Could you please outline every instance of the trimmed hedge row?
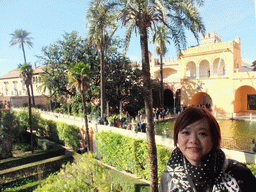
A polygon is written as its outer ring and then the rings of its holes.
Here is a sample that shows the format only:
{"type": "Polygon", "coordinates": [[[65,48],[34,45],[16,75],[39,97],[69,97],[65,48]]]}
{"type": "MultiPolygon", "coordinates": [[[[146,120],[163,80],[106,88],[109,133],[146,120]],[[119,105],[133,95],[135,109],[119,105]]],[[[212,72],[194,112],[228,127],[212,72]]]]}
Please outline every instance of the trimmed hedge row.
{"type": "Polygon", "coordinates": [[[3,191],[7,192],[30,192],[34,191],[37,187],[42,181],[43,180],[39,180],[34,182],[28,183],[26,184],[21,186],[12,188],[9,188],[3,191]]]}
{"type": "MultiPolygon", "coordinates": [[[[107,164],[115,167],[120,170],[128,171],[148,180],[150,179],[148,163],[148,155],[147,142],[143,140],[138,140],[115,133],[111,132],[98,132],[95,136],[96,143],[101,157],[101,161],[107,164]]],[[[168,148],[161,146],[157,146],[158,173],[158,179],[160,180],[162,173],[166,167],[166,164],[171,155],[171,153],[168,148]]],[[[247,164],[247,166],[252,172],[256,178],[256,165],[247,164]]]]}
{"type": "Polygon", "coordinates": [[[64,155],[66,150],[61,146],[58,144],[54,144],[56,145],[52,145],[52,149],[32,154],[26,156],[11,158],[0,160],[0,171],[6,169],[7,169],[18,166],[34,162],[57,156],[62,155],[64,155]]]}
{"type": "Polygon", "coordinates": [[[33,175],[43,174],[45,172],[54,172],[59,170],[62,166],[62,165],[67,163],[68,162],[72,162],[74,158],[73,157],[72,155],[63,155],[61,156],[55,157],[40,161],[23,165],[7,169],[0,171],[0,186],[3,186],[10,182],[23,178],[26,178],[33,175]]]}
{"type": "MultiPolygon", "coordinates": [[[[145,179],[150,180],[149,168],[148,161],[148,153],[147,142],[143,140],[138,140],[115,133],[111,132],[98,132],[95,136],[97,147],[99,151],[102,162],[117,168],[117,169],[126,171],[137,175],[145,179]]],[[[158,171],[159,179],[163,171],[166,167],[166,163],[171,155],[170,150],[162,146],[157,146],[158,171]]]]}

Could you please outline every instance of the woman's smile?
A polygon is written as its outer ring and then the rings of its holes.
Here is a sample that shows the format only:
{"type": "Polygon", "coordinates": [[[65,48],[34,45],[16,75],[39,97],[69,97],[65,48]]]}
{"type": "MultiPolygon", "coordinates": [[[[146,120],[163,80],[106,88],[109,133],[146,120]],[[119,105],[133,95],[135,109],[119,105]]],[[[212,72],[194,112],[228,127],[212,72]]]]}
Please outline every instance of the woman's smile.
{"type": "Polygon", "coordinates": [[[190,151],[197,152],[201,151],[201,148],[197,147],[187,147],[190,151]]]}

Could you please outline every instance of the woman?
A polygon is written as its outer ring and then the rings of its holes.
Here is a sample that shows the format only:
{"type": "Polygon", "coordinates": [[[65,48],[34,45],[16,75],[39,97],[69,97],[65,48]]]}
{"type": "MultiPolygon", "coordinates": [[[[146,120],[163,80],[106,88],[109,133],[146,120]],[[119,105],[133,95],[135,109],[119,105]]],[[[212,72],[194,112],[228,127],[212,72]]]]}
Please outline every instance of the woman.
{"type": "Polygon", "coordinates": [[[256,180],[252,173],[245,165],[233,160],[227,160],[224,153],[220,148],[221,137],[219,125],[216,120],[207,109],[192,107],[190,107],[185,110],[177,117],[174,128],[174,143],[176,147],[172,153],[171,157],[168,162],[166,170],[163,173],[160,186],[160,192],[182,191],[189,192],[218,192],[222,191],[243,192],[247,192],[256,191],[256,180]]]}

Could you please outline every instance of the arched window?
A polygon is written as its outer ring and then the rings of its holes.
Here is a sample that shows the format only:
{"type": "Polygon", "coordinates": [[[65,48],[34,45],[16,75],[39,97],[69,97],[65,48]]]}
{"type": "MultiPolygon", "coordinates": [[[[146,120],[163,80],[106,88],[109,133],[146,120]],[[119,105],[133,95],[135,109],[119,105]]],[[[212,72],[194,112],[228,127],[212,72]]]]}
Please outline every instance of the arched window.
{"type": "Polygon", "coordinates": [[[206,60],[204,60],[200,62],[199,67],[199,77],[202,78],[209,78],[210,76],[210,66],[208,61],[206,60]]]}
{"type": "Polygon", "coordinates": [[[218,58],[214,60],[213,65],[213,76],[225,76],[226,70],[225,63],[223,59],[219,58],[218,58]]]}
{"type": "Polygon", "coordinates": [[[185,73],[186,78],[191,79],[192,78],[196,78],[196,66],[194,62],[190,61],[191,62],[187,63],[186,68],[186,75],[185,73]]]}

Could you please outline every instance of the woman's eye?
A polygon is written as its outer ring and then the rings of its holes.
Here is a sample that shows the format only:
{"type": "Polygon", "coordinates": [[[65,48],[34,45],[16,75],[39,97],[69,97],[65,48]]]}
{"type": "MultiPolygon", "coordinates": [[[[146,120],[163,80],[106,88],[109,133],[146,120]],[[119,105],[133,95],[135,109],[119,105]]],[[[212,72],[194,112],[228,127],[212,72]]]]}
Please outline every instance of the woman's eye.
{"type": "Polygon", "coordinates": [[[182,131],[181,133],[185,135],[188,135],[189,133],[189,131],[182,131]]]}
{"type": "Polygon", "coordinates": [[[205,132],[201,132],[202,133],[198,133],[200,134],[198,135],[207,136],[209,135],[205,132]]]}

